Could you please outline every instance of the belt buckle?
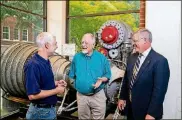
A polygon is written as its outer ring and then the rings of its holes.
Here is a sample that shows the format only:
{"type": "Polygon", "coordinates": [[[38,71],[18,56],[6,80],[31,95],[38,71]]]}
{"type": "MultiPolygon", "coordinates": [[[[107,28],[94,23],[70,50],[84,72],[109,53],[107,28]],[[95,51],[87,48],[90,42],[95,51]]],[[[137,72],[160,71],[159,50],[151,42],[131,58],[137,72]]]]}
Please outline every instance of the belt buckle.
{"type": "Polygon", "coordinates": [[[48,106],[49,105],[43,104],[37,104],[37,107],[42,108],[44,108],[48,106]]]}

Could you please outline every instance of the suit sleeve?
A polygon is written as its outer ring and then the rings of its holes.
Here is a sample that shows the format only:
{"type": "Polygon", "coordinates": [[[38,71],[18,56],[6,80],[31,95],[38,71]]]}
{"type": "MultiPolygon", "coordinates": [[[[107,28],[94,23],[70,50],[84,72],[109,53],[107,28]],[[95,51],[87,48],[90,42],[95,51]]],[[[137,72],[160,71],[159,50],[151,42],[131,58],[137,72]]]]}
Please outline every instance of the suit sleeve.
{"type": "Polygon", "coordinates": [[[156,65],[154,69],[154,85],[151,99],[148,110],[148,114],[154,117],[154,118],[158,117],[160,113],[159,111],[161,110],[163,103],[165,95],[167,90],[168,84],[170,73],[169,67],[167,59],[164,58],[164,59],[159,60],[156,64],[156,65]]]}
{"type": "Polygon", "coordinates": [[[120,98],[122,100],[126,100],[127,98],[127,92],[128,94],[127,90],[128,80],[127,75],[127,71],[126,71],[123,79],[122,84],[120,95],[119,99],[120,98]]]}
{"type": "Polygon", "coordinates": [[[128,92],[128,74],[127,76],[128,72],[127,73],[128,69],[128,64],[130,63],[130,59],[132,59],[130,55],[130,57],[128,59],[126,68],[124,76],[122,83],[120,95],[119,99],[124,100],[128,99],[127,98],[128,92]]]}

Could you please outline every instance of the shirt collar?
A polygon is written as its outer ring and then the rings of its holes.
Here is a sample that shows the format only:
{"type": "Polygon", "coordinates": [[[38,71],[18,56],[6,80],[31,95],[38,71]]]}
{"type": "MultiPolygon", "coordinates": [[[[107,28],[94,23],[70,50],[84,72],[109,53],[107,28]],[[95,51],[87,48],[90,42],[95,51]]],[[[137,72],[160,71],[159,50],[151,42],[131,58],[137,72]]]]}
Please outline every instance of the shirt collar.
{"type": "Polygon", "coordinates": [[[95,50],[92,50],[94,51],[90,54],[92,55],[88,55],[83,53],[84,56],[86,57],[90,57],[90,58],[95,54],[95,50]]]}
{"type": "Polygon", "coordinates": [[[147,57],[147,56],[151,50],[151,47],[150,47],[141,54],[145,57],[147,57]]]}
{"type": "Polygon", "coordinates": [[[37,59],[43,63],[48,64],[50,63],[49,59],[47,60],[42,57],[37,53],[35,53],[35,55],[36,59],[37,59]]]}

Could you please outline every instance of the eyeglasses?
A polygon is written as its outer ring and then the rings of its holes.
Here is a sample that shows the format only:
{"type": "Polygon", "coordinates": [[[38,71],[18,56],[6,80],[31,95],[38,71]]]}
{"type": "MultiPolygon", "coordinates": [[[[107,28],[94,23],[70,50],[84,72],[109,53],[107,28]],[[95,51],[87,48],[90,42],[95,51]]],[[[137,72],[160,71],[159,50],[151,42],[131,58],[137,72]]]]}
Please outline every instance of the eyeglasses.
{"type": "Polygon", "coordinates": [[[144,40],[145,40],[147,39],[143,37],[141,38],[139,39],[141,40],[137,39],[133,39],[132,38],[133,42],[136,42],[134,43],[138,42],[143,39],[144,40]]]}

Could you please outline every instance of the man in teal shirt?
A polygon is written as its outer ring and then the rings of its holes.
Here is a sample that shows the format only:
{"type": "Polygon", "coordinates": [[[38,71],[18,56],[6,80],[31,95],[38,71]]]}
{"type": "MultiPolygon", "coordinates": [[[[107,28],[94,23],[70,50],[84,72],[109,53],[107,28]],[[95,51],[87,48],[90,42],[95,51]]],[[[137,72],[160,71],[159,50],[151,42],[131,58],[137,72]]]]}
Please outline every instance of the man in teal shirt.
{"type": "Polygon", "coordinates": [[[69,75],[70,78],[75,79],[74,84],[74,86],[77,91],[77,93],[78,115],[79,119],[104,119],[106,107],[106,97],[103,89],[106,83],[107,83],[111,76],[111,72],[109,63],[107,59],[104,55],[99,52],[95,50],[93,50],[95,45],[95,37],[90,33],[86,33],[82,38],[82,52],[76,54],[73,59],[72,62],[70,70],[69,75]]]}

